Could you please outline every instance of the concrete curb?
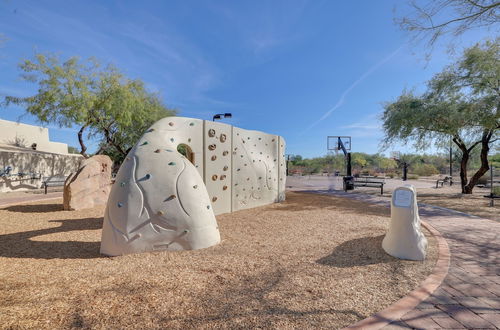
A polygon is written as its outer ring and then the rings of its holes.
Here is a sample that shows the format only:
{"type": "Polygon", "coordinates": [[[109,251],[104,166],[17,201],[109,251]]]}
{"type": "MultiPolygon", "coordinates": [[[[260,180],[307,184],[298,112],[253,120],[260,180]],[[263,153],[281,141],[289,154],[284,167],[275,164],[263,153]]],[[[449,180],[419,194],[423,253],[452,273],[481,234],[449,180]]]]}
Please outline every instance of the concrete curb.
{"type": "Polygon", "coordinates": [[[435,266],[431,274],[414,290],[404,297],[385,309],[369,317],[347,327],[344,329],[371,329],[369,330],[379,329],[393,322],[397,321],[404,315],[417,307],[423,301],[429,297],[441,284],[447,275],[450,263],[450,252],[448,244],[442,235],[432,226],[424,221],[422,221],[422,225],[436,238],[438,245],[438,258],[435,266]]]}

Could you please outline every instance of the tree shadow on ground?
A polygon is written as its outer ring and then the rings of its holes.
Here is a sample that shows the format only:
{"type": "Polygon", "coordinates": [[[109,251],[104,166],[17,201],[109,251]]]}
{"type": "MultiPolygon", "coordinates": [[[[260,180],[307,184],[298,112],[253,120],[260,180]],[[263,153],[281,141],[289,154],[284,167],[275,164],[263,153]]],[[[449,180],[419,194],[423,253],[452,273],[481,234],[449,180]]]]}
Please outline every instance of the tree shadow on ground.
{"type": "Polygon", "coordinates": [[[64,220],[53,220],[48,222],[62,223],[60,227],[56,227],[2,235],[0,235],[0,257],[15,258],[56,259],[54,258],[65,259],[81,259],[98,258],[105,257],[99,254],[100,242],[66,241],[36,241],[31,239],[35,237],[50,234],[74,231],[95,230],[102,228],[103,218],[82,218],[84,219],[64,220]]]}
{"type": "MultiPolygon", "coordinates": [[[[215,327],[226,326],[230,328],[242,328],[242,324],[246,324],[250,328],[276,328],[283,323],[307,321],[308,326],[322,326],[322,317],[333,317],[340,314],[346,315],[350,318],[349,324],[365,317],[356,311],[349,309],[322,308],[306,306],[288,306],[286,301],[273,296],[281,291],[280,287],[283,281],[288,281],[286,274],[290,273],[290,269],[283,269],[278,265],[273,269],[268,269],[260,273],[248,275],[241,275],[234,279],[227,279],[216,275],[216,281],[224,284],[224,290],[210,290],[203,292],[202,307],[198,312],[182,316],[157,315],[162,324],[169,324],[174,323],[182,328],[215,327]]],[[[294,297],[292,293],[280,292],[290,297],[294,297]]],[[[221,283],[214,283],[214,287],[218,287],[221,283]]]]}
{"type": "Polygon", "coordinates": [[[17,205],[9,206],[2,209],[10,212],[27,213],[44,213],[62,211],[63,209],[63,205],[61,204],[39,204],[33,205],[29,204],[31,205],[17,205]]]}
{"type": "Polygon", "coordinates": [[[382,241],[385,235],[382,235],[374,237],[367,237],[359,238],[344,242],[336,247],[330,255],[320,258],[316,262],[320,264],[334,267],[347,268],[355,266],[363,266],[382,263],[390,263],[398,260],[397,259],[387,254],[382,247],[382,241]]]}

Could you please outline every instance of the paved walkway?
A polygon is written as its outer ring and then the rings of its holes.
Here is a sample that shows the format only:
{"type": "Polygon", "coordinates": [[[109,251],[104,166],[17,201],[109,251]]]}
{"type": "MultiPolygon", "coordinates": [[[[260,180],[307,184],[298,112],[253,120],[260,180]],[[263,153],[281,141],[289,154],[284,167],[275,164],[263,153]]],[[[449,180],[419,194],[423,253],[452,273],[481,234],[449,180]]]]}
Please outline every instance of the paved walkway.
{"type": "MultiPolygon", "coordinates": [[[[500,222],[468,215],[457,211],[426,205],[419,205],[419,211],[422,219],[429,223],[441,233],[448,243],[451,255],[449,271],[447,276],[441,285],[431,296],[401,318],[382,329],[401,329],[405,328],[432,329],[500,329],[500,222]]],[[[364,194],[354,193],[315,191],[317,193],[329,194],[390,206],[389,202],[385,199],[364,194]]]]}
{"type": "Polygon", "coordinates": [[[0,208],[5,206],[30,202],[37,201],[53,199],[58,198],[62,198],[62,192],[50,192],[52,193],[42,194],[31,194],[27,193],[27,194],[22,196],[8,197],[8,196],[0,198],[0,208]]]}

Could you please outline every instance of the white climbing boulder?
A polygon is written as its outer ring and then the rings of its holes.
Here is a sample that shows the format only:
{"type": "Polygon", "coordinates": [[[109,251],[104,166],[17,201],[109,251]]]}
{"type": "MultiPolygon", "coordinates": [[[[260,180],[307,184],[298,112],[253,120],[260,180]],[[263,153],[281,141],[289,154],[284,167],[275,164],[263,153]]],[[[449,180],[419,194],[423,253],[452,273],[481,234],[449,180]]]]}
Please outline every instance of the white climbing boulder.
{"type": "Polygon", "coordinates": [[[421,230],[421,223],[418,212],[418,208],[416,196],[416,189],[411,185],[406,185],[395,189],[392,195],[391,206],[391,220],[388,232],[383,240],[382,245],[383,249],[389,254],[397,258],[413,260],[424,260],[426,256],[427,241],[421,230]]]}
{"type": "MultiPolygon", "coordinates": [[[[158,250],[186,250],[206,248],[218,244],[220,240],[220,234],[205,185],[195,166],[177,151],[177,145],[184,138],[171,138],[173,129],[162,129],[157,123],[145,133],[138,143],[130,152],[121,167],[112,188],[105,213],[101,244],[101,253],[110,256],[158,250]]],[[[190,123],[182,122],[188,129],[190,123]]]]}

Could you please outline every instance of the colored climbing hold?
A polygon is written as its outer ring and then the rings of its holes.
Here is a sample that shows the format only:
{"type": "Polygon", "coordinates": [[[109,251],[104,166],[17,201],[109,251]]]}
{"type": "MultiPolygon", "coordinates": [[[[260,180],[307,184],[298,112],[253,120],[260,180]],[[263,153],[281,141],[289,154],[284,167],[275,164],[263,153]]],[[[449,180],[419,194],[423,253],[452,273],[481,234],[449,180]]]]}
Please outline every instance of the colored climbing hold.
{"type": "Polygon", "coordinates": [[[215,173],[212,177],[212,180],[215,181],[216,181],[218,177],[215,173]]]}
{"type": "Polygon", "coordinates": [[[188,125],[193,126],[194,126],[194,122],[192,122],[188,125]]]}
{"type": "Polygon", "coordinates": [[[221,134],[219,139],[221,143],[224,143],[226,140],[226,135],[225,134],[221,134]]]}
{"type": "Polygon", "coordinates": [[[213,197],[212,200],[212,202],[216,202],[217,201],[217,197],[213,197]]]}
{"type": "Polygon", "coordinates": [[[208,132],[209,137],[214,137],[215,135],[215,130],[214,129],[210,129],[208,132]]]}
{"type": "Polygon", "coordinates": [[[169,161],[168,165],[172,166],[177,164],[174,162],[170,162],[169,161]]]}
{"type": "Polygon", "coordinates": [[[121,182],[120,185],[122,187],[124,187],[126,184],[126,182],[121,182]]]}
{"type": "Polygon", "coordinates": [[[155,152],[155,153],[159,153],[162,151],[160,149],[156,149],[155,152]]]}
{"type": "Polygon", "coordinates": [[[157,212],[157,214],[161,216],[162,215],[164,215],[164,212],[160,210],[160,211],[157,212]]]}
{"type": "Polygon", "coordinates": [[[215,161],[217,157],[216,155],[213,155],[211,158],[212,161],[215,161]]]}
{"type": "Polygon", "coordinates": [[[148,141],[144,141],[141,145],[147,145],[148,143],[148,141]]]}
{"type": "Polygon", "coordinates": [[[195,185],[193,187],[194,189],[198,189],[196,188],[199,186],[195,185]]]}
{"type": "Polygon", "coordinates": [[[151,178],[151,174],[146,174],[145,177],[146,179],[150,179],[151,178]]]}
{"type": "Polygon", "coordinates": [[[212,151],[216,149],[216,145],[214,144],[212,144],[208,146],[208,149],[212,151]]]}
{"type": "Polygon", "coordinates": [[[210,205],[207,205],[207,209],[210,209],[210,205]]]}
{"type": "Polygon", "coordinates": [[[175,124],[173,122],[169,122],[169,126],[173,126],[175,124]]]}
{"type": "Polygon", "coordinates": [[[123,205],[121,202],[118,202],[117,205],[120,209],[123,205]]]}
{"type": "Polygon", "coordinates": [[[148,132],[152,132],[156,129],[152,128],[147,131],[148,132]]]}
{"type": "Polygon", "coordinates": [[[226,175],[221,175],[220,180],[224,180],[226,177],[226,175]]]}
{"type": "Polygon", "coordinates": [[[191,138],[188,138],[188,142],[191,142],[191,138]]]}
{"type": "Polygon", "coordinates": [[[174,138],[170,138],[170,141],[173,142],[174,142],[174,138]]]}
{"type": "Polygon", "coordinates": [[[224,151],[223,154],[223,156],[226,156],[228,153],[228,151],[224,151]]]}
{"type": "Polygon", "coordinates": [[[228,170],[228,166],[224,166],[223,169],[223,171],[227,171],[228,170]]]}
{"type": "Polygon", "coordinates": [[[223,185],[223,190],[227,190],[228,187],[225,185],[224,187],[223,185]]]}

